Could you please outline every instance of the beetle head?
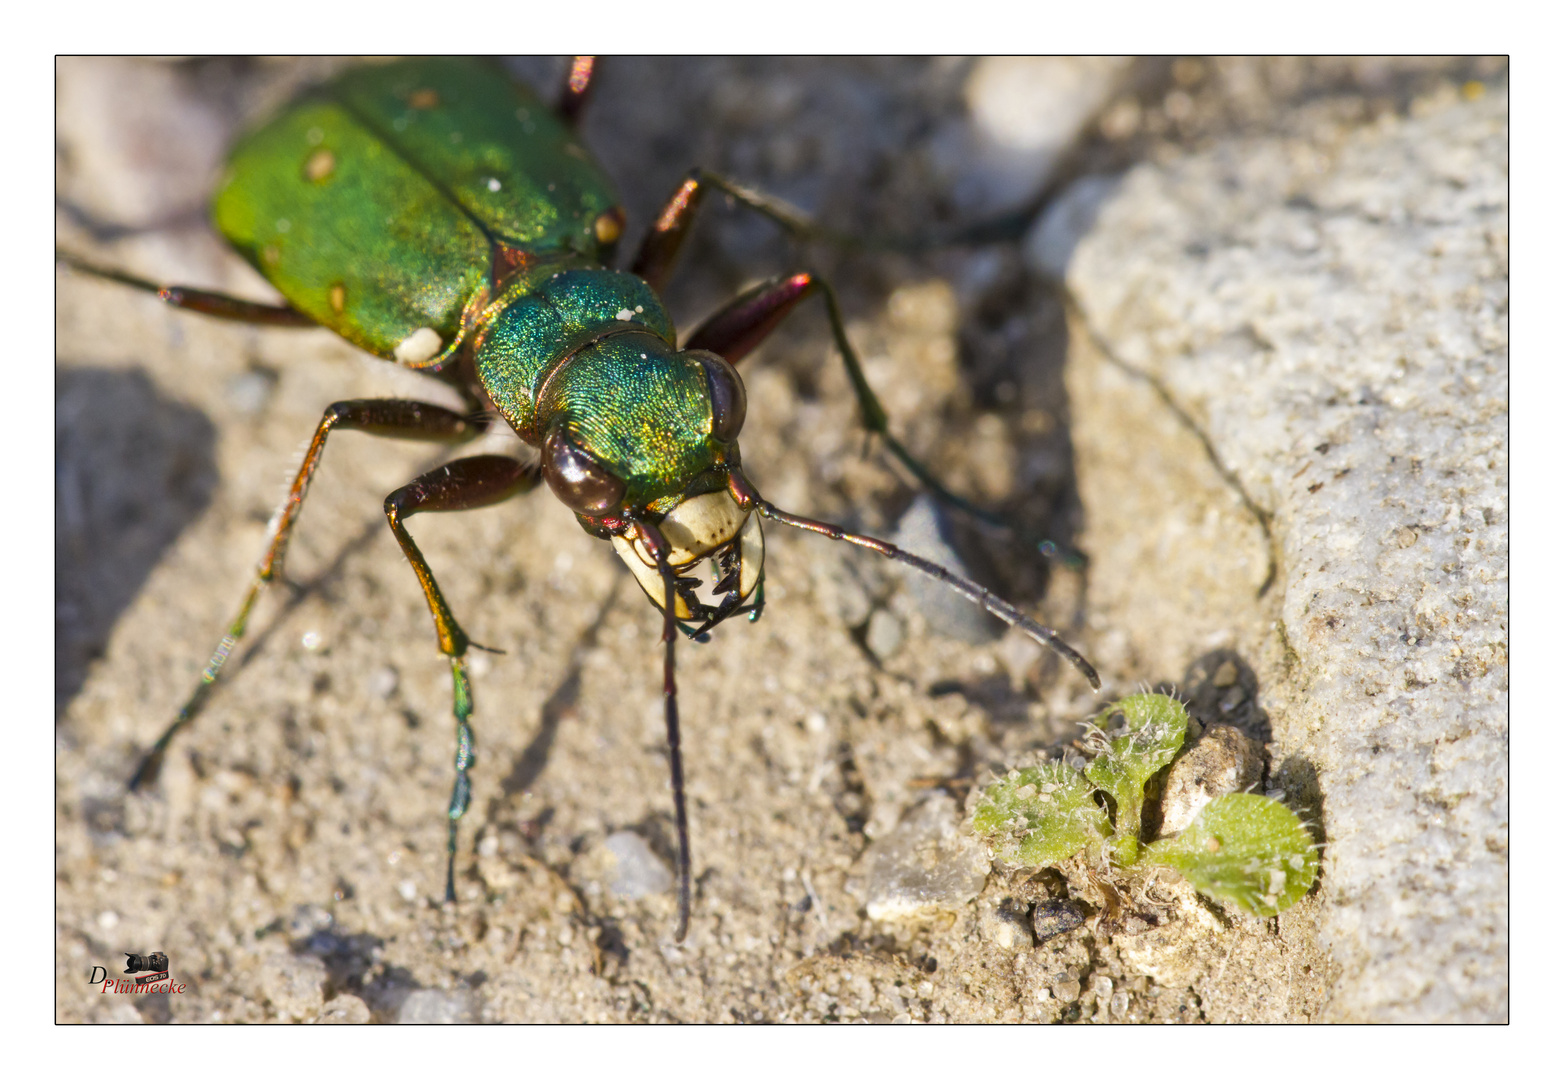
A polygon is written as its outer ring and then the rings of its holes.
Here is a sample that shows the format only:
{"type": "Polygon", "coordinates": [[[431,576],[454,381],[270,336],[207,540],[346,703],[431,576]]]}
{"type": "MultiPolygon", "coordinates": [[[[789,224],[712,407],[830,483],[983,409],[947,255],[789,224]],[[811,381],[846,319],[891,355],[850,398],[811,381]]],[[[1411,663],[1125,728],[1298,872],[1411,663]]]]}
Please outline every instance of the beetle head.
{"type": "MultiPolygon", "coordinates": [[[[700,633],[744,608],[763,577],[764,541],[758,514],[742,509],[726,487],[680,500],[656,525],[669,547],[668,562],[675,575],[675,616],[682,621],[695,621],[701,624],[693,633],[700,633]],[[700,573],[703,563],[711,563],[711,581],[703,582],[700,573]]],[[[613,546],[657,608],[664,607],[665,587],[657,563],[642,538],[633,531],[611,537],[613,546]]]]}
{"type": "MultiPolygon", "coordinates": [[[[638,521],[653,523],[669,545],[669,564],[676,575],[676,617],[710,626],[741,609],[759,585],[763,561],[763,542],[758,517],[742,509],[727,489],[727,473],[739,465],[737,439],[746,417],[747,401],[742,379],[726,359],[701,349],[666,354],[674,370],[674,389],[663,383],[665,408],[682,399],[705,413],[681,418],[662,413],[663,431],[673,437],[673,453],[650,451],[644,433],[646,410],[602,408],[605,394],[594,398],[593,423],[570,423],[571,412],[560,415],[542,443],[542,473],[551,490],[596,535],[608,537],[654,603],[664,606],[665,590],[657,564],[639,531],[638,521]],[[612,418],[624,416],[635,420],[635,430],[621,430],[612,418]],[[713,583],[703,583],[697,569],[710,561],[713,583]],[[647,458],[643,462],[622,452],[628,446],[647,458]]],[[[609,390],[623,390],[645,367],[631,366],[620,369],[630,375],[609,390]]]]}

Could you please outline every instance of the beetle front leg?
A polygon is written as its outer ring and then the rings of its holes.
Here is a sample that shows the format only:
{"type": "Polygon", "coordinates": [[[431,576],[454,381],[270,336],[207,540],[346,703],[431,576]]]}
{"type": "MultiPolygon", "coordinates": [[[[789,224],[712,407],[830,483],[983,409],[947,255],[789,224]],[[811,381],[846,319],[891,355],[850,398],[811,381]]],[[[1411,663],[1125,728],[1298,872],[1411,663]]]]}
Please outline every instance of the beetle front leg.
{"type": "Polygon", "coordinates": [[[197,717],[229,656],[243,637],[250,614],[263,588],[281,575],[286,550],[314,474],[319,465],[329,434],[336,429],[355,430],[381,436],[441,443],[461,443],[480,435],[483,427],[450,410],[422,402],[394,399],[363,399],[337,402],[326,408],[284,502],[271,521],[269,542],[238,610],[204,668],[198,684],[173,721],[144,756],[130,782],[133,791],[156,779],[167,749],[174,737],[197,717]]]}
{"type": "Polygon", "coordinates": [[[440,651],[451,659],[453,686],[453,713],[457,728],[456,776],[448,809],[448,863],[445,896],[447,903],[455,901],[454,872],[458,823],[469,805],[471,791],[469,770],[473,762],[472,693],[464,655],[471,642],[455,620],[427,562],[405,525],[405,519],[419,512],[449,512],[487,507],[533,488],[540,478],[539,466],[498,455],[483,455],[455,461],[425,474],[387,496],[384,505],[388,523],[419,580],[435,624],[440,651]]]}
{"type": "Polygon", "coordinates": [[[734,364],[760,344],[801,301],[818,292],[825,303],[832,334],[857,398],[862,422],[933,496],[979,519],[1004,528],[1014,528],[1014,524],[950,491],[890,432],[886,412],[865,377],[860,361],[849,339],[836,295],[827,281],[811,273],[801,272],[772,279],[748,290],[716,312],[691,334],[685,348],[711,350],[734,364]]]}

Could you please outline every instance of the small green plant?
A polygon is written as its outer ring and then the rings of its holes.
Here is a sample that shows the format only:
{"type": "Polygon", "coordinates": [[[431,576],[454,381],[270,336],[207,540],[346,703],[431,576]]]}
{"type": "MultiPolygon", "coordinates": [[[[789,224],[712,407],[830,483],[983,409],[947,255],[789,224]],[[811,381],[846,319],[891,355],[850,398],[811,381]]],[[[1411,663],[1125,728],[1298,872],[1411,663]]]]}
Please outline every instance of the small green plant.
{"type": "Polygon", "coordinates": [[[1164,694],[1128,696],[1099,714],[1087,743],[1098,753],[1082,770],[1059,761],[1014,771],[985,788],[974,806],[973,828],[997,859],[1020,866],[1054,866],[1081,852],[1120,868],[1157,864],[1175,869],[1205,895],[1228,901],[1253,916],[1272,916],[1292,905],[1312,888],[1319,862],[1312,837],[1292,809],[1264,796],[1242,793],[1224,794],[1208,803],[1190,825],[1174,837],[1146,845],[1141,843],[1141,819],[1147,781],[1173,761],[1185,738],[1189,718],[1182,704],[1164,694]],[[1107,795],[1113,817],[1096,796],[1099,791],[1107,795]],[[1122,715],[1125,727],[1109,729],[1108,723],[1122,715]]]}

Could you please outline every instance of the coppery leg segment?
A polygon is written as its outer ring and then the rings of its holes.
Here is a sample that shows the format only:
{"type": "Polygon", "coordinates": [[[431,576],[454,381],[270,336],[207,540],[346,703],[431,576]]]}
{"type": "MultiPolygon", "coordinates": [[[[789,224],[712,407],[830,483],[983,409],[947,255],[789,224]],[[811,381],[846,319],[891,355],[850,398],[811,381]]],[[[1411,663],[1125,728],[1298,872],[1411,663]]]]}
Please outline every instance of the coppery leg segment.
{"type": "Polygon", "coordinates": [[[596,56],[577,56],[572,59],[559,95],[556,110],[569,126],[577,127],[582,112],[593,88],[596,71],[596,56]]]}
{"type": "Polygon", "coordinates": [[[228,320],[254,324],[291,327],[310,327],[319,325],[305,314],[285,305],[272,305],[245,300],[220,293],[181,286],[160,285],[121,271],[100,267],[75,256],[56,251],[57,260],[74,270],[154,294],[160,299],[174,307],[228,320]]]}

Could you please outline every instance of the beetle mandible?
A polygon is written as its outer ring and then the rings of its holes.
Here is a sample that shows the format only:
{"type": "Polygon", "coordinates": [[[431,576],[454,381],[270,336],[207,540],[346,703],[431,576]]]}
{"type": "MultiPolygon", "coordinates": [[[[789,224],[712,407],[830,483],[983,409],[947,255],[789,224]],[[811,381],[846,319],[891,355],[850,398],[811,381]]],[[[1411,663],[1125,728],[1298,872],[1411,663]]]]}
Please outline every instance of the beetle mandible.
{"type": "Polygon", "coordinates": [[[475,645],[462,630],[406,524],[417,513],[486,507],[546,483],[589,534],[609,541],[663,617],[665,715],[678,842],[679,940],[686,936],[690,907],[690,856],[674,665],[677,632],[698,637],[737,613],[757,617],[764,601],[763,518],[855,544],[928,574],[1064,656],[1096,687],[1092,667],[1048,629],[980,586],[882,540],[781,510],[763,497],[743,472],[738,443],[748,404],[736,364],[806,297],[821,298],[867,429],[939,497],[958,503],[889,432],[885,411],[866,382],[830,284],[813,273],[793,273],[759,284],[728,303],[679,343],[659,296],[705,195],[715,189],[797,233],[811,226],[792,209],[709,171],[693,170],[663,208],[626,272],[608,268],[626,220],[615,193],[573,131],[591,90],[594,65],[574,61],[554,112],[496,68],[468,61],[424,60],[357,68],[306,94],[236,145],[212,210],[218,229],[283,295],[284,305],[261,304],[198,289],[160,285],[62,255],[78,269],[150,291],[177,308],[260,325],[328,327],[373,355],[440,379],[462,396],[465,412],[403,398],[342,401],[327,407],[280,509],[248,590],[189,699],[140,763],[131,787],[153,782],[172,739],[199,714],[265,586],[280,577],[289,540],[331,431],[341,429],[449,445],[469,443],[502,419],[541,454],[535,463],[495,454],[457,458],[389,494],[384,505],[389,526],[416,574],[452,672],[457,776],[448,808],[446,898],[453,901],[458,824],[471,799],[473,701],[467,654],[475,645]],[[697,573],[714,566],[716,585],[702,591],[697,573]]]}

